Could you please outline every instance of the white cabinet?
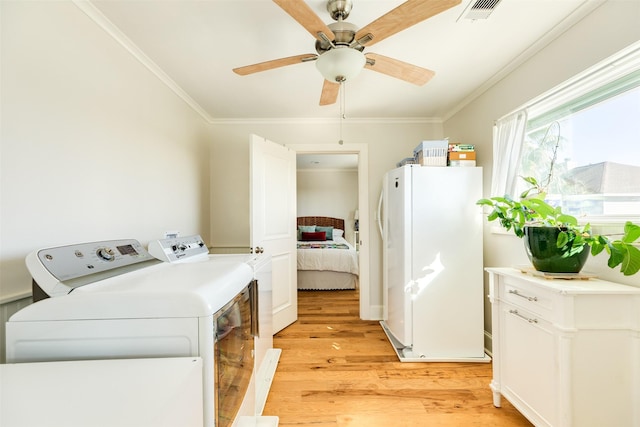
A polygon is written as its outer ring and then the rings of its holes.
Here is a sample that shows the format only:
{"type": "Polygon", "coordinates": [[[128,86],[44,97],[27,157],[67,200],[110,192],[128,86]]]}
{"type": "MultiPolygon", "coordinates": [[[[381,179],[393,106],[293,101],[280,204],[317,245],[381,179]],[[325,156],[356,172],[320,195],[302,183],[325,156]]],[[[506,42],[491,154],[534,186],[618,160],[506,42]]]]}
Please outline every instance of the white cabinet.
{"type": "Polygon", "coordinates": [[[554,280],[537,277],[509,268],[488,268],[492,309],[493,376],[491,385],[494,395],[494,405],[499,407],[502,395],[536,426],[577,427],[601,426],[640,427],[640,288],[623,285],[596,279],[586,280],[554,280]]]}

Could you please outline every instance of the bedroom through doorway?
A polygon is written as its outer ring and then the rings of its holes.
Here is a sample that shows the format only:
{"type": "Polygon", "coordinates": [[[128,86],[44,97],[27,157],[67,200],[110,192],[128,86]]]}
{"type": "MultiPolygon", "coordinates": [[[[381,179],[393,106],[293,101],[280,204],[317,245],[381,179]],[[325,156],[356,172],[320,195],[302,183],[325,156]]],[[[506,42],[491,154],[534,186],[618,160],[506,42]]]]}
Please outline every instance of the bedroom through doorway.
{"type": "Polygon", "coordinates": [[[366,146],[359,144],[345,145],[338,147],[325,145],[309,146],[292,146],[297,154],[297,210],[298,224],[323,223],[317,228],[324,231],[339,230],[342,225],[343,230],[329,233],[330,240],[324,235],[326,241],[309,240],[320,238],[305,233],[305,241],[300,241],[303,235],[299,234],[299,247],[298,254],[310,270],[317,268],[312,256],[314,251],[321,247],[325,254],[324,259],[326,271],[302,271],[301,286],[309,286],[318,289],[337,289],[349,289],[350,276],[354,273],[353,259],[355,259],[356,277],[360,303],[360,318],[369,319],[369,301],[368,248],[366,244],[368,239],[367,190],[367,159],[366,146]]]}

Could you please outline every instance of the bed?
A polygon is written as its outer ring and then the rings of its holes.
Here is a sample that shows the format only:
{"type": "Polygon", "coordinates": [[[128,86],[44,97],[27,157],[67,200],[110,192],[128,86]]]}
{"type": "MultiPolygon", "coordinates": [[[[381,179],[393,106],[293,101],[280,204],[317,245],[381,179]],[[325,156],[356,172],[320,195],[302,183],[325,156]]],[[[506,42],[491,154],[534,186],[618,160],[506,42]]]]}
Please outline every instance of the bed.
{"type": "Polygon", "coordinates": [[[328,290],[357,289],[359,269],[358,262],[358,254],[354,246],[344,239],[344,219],[325,217],[298,217],[297,222],[298,227],[297,272],[299,290],[328,290]]]}

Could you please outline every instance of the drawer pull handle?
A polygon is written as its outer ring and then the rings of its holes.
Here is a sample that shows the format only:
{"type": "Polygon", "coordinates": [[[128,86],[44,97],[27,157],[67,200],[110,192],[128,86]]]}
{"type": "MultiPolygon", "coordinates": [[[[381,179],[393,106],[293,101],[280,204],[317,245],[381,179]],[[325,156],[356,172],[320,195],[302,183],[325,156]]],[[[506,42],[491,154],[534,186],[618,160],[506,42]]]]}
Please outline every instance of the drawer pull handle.
{"type": "Polygon", "coordinates": [[[513,294],[520,297],[524,298],[529,301],[537,302],[538,301],[537,297],[525,296],[527,295],[520,294],[518,290],[514,290],[512,289],[508,291],[508,293],[513,294]]]}
{"type": "Polygon", "coordinates": [[[517,310],[509,310],[509,313],[513,314],[525,320],[529,323],[538,323],[538,320],[534,318],[534,319],[529,318],[520,314],[517,310]]]}

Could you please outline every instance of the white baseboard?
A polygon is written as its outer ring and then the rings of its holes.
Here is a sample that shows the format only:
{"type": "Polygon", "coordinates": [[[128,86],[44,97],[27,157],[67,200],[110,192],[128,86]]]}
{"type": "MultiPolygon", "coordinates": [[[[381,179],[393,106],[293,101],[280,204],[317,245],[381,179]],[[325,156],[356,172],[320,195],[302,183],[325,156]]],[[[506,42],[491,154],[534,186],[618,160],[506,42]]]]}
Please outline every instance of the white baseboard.
{"type": "Polygon", "coordinates": [[[282,350],[272,348],[267,350],[263,361],[257,372],[256,385],[256,414],[262,415],[267,398],[275,373],[282,350]]]}
{"type": "Polygon", "coordinates": [[[363,319],[366,320],[383,320],[383,306],[381,305],[373,305],[371,306],[370,307],[370,318],[368,319],[363,319]]]}

